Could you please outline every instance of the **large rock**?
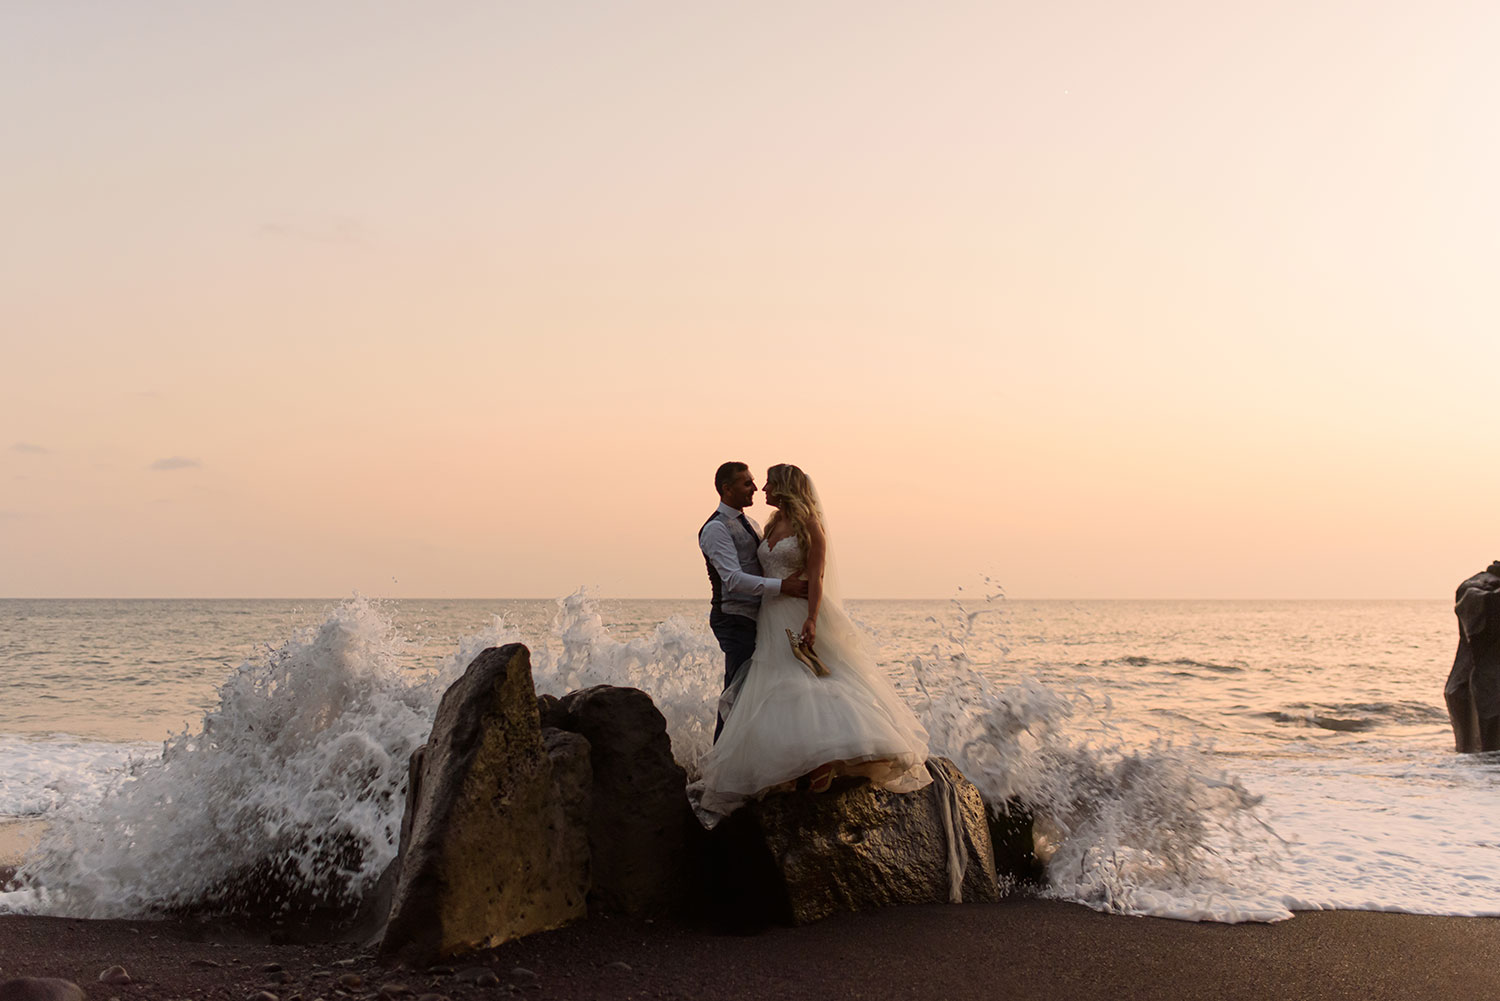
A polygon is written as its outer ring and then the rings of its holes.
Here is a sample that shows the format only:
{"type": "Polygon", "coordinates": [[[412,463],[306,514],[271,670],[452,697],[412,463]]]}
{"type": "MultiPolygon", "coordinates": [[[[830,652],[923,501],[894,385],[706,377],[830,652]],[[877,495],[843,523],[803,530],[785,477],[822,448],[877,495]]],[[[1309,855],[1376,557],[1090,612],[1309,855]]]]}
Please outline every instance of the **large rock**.
{"type": "Polygon", "coordinates": [[[592,767],[592,808],[588,823],[592,886],[588,899],[590,913],[641,916],[681,911],[692,896],[695,880],[693,848],[698,827],[685,796],[686,774],[674,758],[664,718],[647,694],[635,688],[596,686],[556,699],[544,695],[539,701],[543,725],[578,733],[587,739],[592,767]]]}
{"type": "Polygon", "coordinates": [[[1459,627],[1459,641],[1454,664],[1444,691],[1458,752],[1500,751],[1500,561],[1496,561],[1485,570],[1460,583],[1455,596],[1455,611],[1459,627]]]}
{"type": "Polygon", "coordinates": [[[518,643],[483,651],[442,698],[428,743],[414,755],[403,824],[400,871],[380,952],[411,963],[427,963],[562,925],[585,915],[589,865],[586,839],[579,830],[578,790],[592,784],[581,779],[587,763],[583,741],[554,738],[551,756],[542,738],[527,649],[518,643]]]}
{"type": "Polygon", "coordinates": [[[828,794],[793,792],[769,795],[740,809],[713,830],[709,891],[723,902],[718,916],[734,922],[772,921],[802,925],[838,912],[905,904],[953,901],[995,901],[1002,895],[995,867],[987,810],[977,790],[947,759],[933,759],[927,764],[936,781],[915,793],[897,794],[876,787],[865,780],[839,780],[828,794]]]}

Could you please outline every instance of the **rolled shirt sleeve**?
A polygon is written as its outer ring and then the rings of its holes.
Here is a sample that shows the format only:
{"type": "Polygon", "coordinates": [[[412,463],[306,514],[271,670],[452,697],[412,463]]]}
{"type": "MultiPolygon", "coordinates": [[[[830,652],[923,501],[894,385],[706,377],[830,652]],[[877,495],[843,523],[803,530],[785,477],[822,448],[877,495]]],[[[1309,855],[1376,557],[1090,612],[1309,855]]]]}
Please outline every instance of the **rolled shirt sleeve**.
{"type": "Polygon", "coordinates": [[[700,548],[719,574],[726,592],[734,595],[761,597],[781,594],[781,580],[777,578],[767,578],[748,573],[741,569],[737,552],[728,528],[723,522],[716,519],[704,527],[699,538],[700,548]]]}

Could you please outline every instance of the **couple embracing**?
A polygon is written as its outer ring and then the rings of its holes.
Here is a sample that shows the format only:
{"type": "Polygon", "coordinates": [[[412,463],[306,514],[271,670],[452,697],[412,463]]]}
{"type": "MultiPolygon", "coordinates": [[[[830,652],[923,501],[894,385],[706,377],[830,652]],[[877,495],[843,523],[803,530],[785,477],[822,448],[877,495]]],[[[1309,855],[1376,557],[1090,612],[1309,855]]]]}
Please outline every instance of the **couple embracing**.
{"type": "Polygon", "coordinates": [[[774,511],[763,535],[743,511],[754,503],[757,487],[746,463],[728,462],[719,467],[714,479],[721,503],[698,533],[714,595],[709,623],[726,656],[725,686],[714,745],[702,762],[701,814],[726,815],[749,799],[779,788],[792,788],[802,779],[812,791],[826,791],[835,775],[861,775],[893,791],[912,791],[927,784],[927,733],[880,672],[870,640],[845,614],[830,559],[826,518],[812,481],[795,465],[780,464],[768,469],[764,494],[774,511]]]}

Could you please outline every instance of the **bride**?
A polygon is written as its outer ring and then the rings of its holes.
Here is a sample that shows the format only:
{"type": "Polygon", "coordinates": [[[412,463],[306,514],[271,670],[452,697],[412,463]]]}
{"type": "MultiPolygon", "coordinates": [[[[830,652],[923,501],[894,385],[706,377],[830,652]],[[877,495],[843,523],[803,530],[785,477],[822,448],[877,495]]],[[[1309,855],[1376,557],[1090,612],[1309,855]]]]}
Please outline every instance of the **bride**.
{"type": "Polygon", "coordinates": [[[761,602],[754,655],[735,677],[719,703],[726,723],[717,742],[703,759],[700,810],[713,823],[747,801],[807,776],[812,791],[826,791],[835,775],[860,775],[898,793],[919,789],[932,781],[925,768],[928,734],[876,666],[873,645],[843,610],[829,566],[825,518],[814,485],[798,466],[783,464],[770,467],[764,489],[767,503],[776,508],[758,552],[762,568],[769,577],[806,576],[808,597],[768,596],[761,602]],[[794,652],[793,636],[827,669],[821,677],[794,652]]]}

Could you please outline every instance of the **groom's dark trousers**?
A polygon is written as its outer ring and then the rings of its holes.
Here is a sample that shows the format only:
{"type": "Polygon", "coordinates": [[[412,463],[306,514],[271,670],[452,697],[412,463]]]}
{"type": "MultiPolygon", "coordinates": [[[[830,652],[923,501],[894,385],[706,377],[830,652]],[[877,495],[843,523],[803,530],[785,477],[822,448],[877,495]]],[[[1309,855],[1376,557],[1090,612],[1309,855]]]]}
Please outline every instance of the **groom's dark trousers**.
{"type": "MultiPolygon", "coordinates": [[[[726,656],[724,687],[726,690],[743,664],[750,660],[755,648],[757,624],[755,620],[742,616],[715,610],[710,613],[710,627],[726,656]]],[[[714,736],[715,743],[724,727],[724,718],[720,715],[717,720],[714,736]]]]}

